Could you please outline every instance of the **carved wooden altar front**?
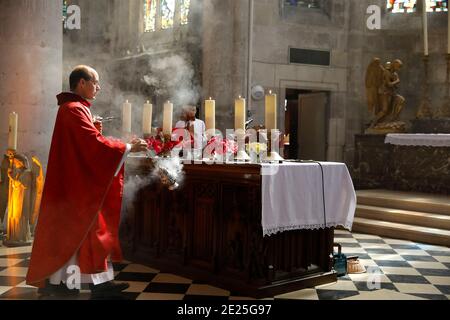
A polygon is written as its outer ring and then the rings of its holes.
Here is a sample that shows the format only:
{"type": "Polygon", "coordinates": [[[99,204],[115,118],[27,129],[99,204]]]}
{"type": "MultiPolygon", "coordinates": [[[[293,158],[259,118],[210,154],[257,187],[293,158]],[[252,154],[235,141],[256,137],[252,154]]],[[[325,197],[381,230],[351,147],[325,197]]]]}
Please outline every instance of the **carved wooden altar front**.
{"type": "MultiPolygon", "coordinates": [[[[303,288],[336,281],[336,275],[332,269],[332,261],[333,229],[288,231],[269,237],[263,237],[261,222],[261,183],[260,166],[255,164],[227,164],[221,165],[191,164],[184,166],[185,179],[181,187],[176,191],[169,191],[156,182],[141,188],[133,199],[128,199],[125,204],[124,219],[121,228],[121,237],[126,259],[145,264],[165,272],[170,272],[215,285],[242,295],[265,297],[303,288]]],[[[150,160],[133,158],[127,162],[127,180],[137,176],[142,177],[150,173],[150,160]]]]}

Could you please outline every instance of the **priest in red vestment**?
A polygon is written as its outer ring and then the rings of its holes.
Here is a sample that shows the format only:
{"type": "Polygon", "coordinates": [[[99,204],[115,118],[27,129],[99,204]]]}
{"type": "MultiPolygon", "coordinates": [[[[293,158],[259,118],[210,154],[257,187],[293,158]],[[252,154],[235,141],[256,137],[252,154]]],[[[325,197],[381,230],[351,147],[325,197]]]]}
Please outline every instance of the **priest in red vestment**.
{"type": "Polygon", "coordinates": [[[77,66],[70,75],[70,84],[71,92],[62,93],[57,96],[59,108],[52,138],[44,189],[27,278],[27,284],[39,287],[41,293],[54,294],[78,294],[81,283],[89,283],[92,293],[103,294],[123,291],[129,284],[115,282],[111,262],[122,260],[118,234],[123,186],[123,163],[128,153],[146,151],[147,144],[141,139],[135,139],[128,144],[104,137],[101,132],[101,123],[94,121],[90,109],[92,104],[87,100],[93,100],[100,89],[98,73],[92,68],[87,66],[77,66]]]}

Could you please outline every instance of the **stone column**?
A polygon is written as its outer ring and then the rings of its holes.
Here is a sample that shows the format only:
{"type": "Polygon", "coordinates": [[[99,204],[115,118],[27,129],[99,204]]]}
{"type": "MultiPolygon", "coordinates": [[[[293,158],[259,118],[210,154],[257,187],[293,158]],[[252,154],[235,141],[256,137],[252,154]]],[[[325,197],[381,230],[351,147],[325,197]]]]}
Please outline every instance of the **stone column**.
{"type": "Polygon", "coordinates": [[[46,0],[1,0],[0,5],[0,130],[0,152],[5,153],[7,146],[8,124],[8,114],[13,111],[19,114],[18,135],[18,152],[26,153],[37,156],[46,167],[49,148],[57,110],[56,100],[55,96],[61,91],[62,81],[62,1],[46,0]]]}
{"type": "Polygon", "coordinates": [[[210,96],[216,100],[216,127],[221,130],[225,135],[225,129],[234,127],[234,100],[239,95],[246,96],[246,90],[245,89],[246,34],[247,1],[221,0],[212,0],[203,2],[203,20],[202,18],[203,30],[202,40],[203,46],[203,92],[204,98],[209,98],[210,96]]]}

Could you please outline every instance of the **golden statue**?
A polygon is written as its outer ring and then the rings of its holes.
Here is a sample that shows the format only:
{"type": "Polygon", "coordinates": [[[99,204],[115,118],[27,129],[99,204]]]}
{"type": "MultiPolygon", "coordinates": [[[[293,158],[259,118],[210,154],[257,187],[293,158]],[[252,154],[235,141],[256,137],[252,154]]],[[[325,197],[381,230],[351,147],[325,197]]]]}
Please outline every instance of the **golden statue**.
{"type": "Polygon", "coordinates": [[[405,104],[405,99],[397,92],[400,81],[398,73],[403,64],[398,58],[392,62],[387,62],[384,67],[379,58],[374,58],[367,68],[365,85],[369,112],[374,113],[374,118],[371,123],[369,129],[366,130],[366,133],[375,133],[379,134],[399,132],[406,132],[406,124],[398,119],[405,104]]]}
{"type": "Polygon", "coordinates": [[[20,154],[15,154],[10,159],[11,164],[7,173],[9,180],[8,205],[7,210],[7,230],[6,239],[4,244],[8,246],[10,242],[14,246],[22,243],[26,244],[30,242],[31,236],[29,223],[30,209],[29,201],[27,201],[30,197],[31,172],[29,163],[27,158],[20,154]]]}
{"type": "Polygon", "coordinates": [[[34,230],[38,217],[43,188],[44,180],[42,166],[37,158],[33,156],[31,163],[24,154],[19,154],[12,150],[8,150],[1,164],[0,177],[0,209],[1,211],[0,218],[6,222],[5,239],[3,244],[7,246],[15,246],[28,245],[31,240],[31,236],[34,230]]]}

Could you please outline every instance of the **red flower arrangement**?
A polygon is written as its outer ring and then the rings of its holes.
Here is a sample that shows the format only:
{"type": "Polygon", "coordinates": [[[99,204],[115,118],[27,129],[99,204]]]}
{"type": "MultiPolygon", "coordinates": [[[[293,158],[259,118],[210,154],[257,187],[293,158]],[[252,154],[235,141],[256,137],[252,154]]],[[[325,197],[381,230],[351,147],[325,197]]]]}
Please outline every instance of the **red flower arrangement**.
{"type": "Polygon", "coordinates": [[[223,139],[219,137],[212,137],[208,142],[205,148],[205,152],[206,151],[212,155],[218,154],[219,155],[224,155],[228,153],[235,154],[238,152],[238,145],[234,140],[224,139],[223,139]]]}
{"type": "Polygon", "coordinates": [[[180,129],[174,128],[171,136],[164,135],[161,129],[158,129],[157,135],[146,139],[147,144],[149,149],[154,151],[158,155],[169,156],[172,150],[176,147],[181,148],[187,144],[192,144],[193,140],[192,135],[190,140],[184,139],[181,135],[178,140],[173,141],[172,138],[175,131],[180,129]]]}

